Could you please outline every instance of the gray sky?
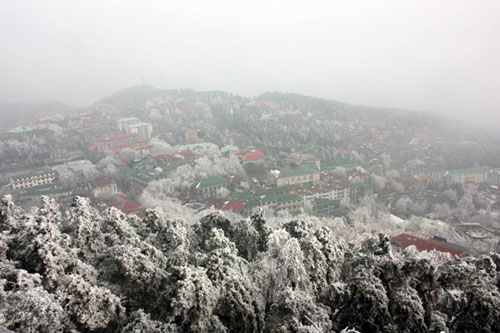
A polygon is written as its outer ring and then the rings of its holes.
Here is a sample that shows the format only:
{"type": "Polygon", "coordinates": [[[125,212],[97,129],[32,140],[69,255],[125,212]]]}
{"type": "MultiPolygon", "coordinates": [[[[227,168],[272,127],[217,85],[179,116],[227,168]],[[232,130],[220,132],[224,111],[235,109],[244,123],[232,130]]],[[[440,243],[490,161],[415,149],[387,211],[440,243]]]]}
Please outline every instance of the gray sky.
{"type": "Polygon", "coordinates": [[[197,90],[224,90],[250,97],[271,90],[301,93],[350,103],[424,110],[461,115],[477,120],[481,114],[500,123],[500,49],[500,1],[460,0],[315,1],[231,0],[190,1],[64,0],[0,0],[0,98],[9,101],[53,99],[82,107],[120,89],[144,82],[162,88],[191,88],[197,90]]]}

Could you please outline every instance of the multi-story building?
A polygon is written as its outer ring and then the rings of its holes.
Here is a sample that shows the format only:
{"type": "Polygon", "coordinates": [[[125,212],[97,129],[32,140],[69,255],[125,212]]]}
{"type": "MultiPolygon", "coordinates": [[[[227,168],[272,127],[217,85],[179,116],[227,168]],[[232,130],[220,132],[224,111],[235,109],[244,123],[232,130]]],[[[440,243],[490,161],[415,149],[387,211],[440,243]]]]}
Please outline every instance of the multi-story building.
{"type": "Polygon", "coordinates": [[[272,195],[267,195],[260,201],[263,205],[276,211],[286,210],[292,213],[300,212],[303,207],[303,203],[302,199],[300,195],[295,193],[288,193],[290,194],[272,195]]]}
{"type": "Polygon", "coordinates": [[[136,122],[126,126],[126,131],[129,133],[134,133],[138,135],[138,137],[142,139],[147,141],[151,140],[153,128],[152,124],[144,122],[136,122]]]}
{"type": "Polygon", "coordinates": [[[323,199],[334,200],[341,200],[345,199],[350,200],[350,192],[349,183],[346,181],[342,181],[336,183],[319,186],[313,186],[298,190],[297,192],[300,194],[303,200],[323,199]]]}
{"type": "Polygon", "coordinates": [[[20,189],[31,188],[39,185],[52,184],[55,180],[57,176],[57,172],[47,168],[42,168],[40,169],[34,169],[22,174],[17,175],[10,177],[10,184],[13,190],[20,189]]]}
{"type": "Polygon", "coordinates": [[[210,198],[221,198],[221,193],[223,188],[228,189],[229,187],[229,180],[225,178],[218,176],[213,176],[215,177],[210,177],[202,179],[196,186],[196,190],[201,197],[205,199],[210,198]]]}
{"type": "Polygon", "coordinates": [[[302,186],[308,184],[315,184],[319,183],[320,179],[320,170],[316,163],[303,163],[298,165],[291,165],[281,169],[275,178],[276,186],[280,187],[285,186],[302,186]]]}
{"type": "Polygon", "coordinates": [[[127,118],[122,118],[117,120],[117,126],[120,131],[126,131],[126,130],[128,126],[139,122],[139,119],[135,117],[129,117],[127,118]]]}
{"type": "Polygon", "coordinates": [[[448,181],[454,184],[460,184],[473,183],[477,184],[482,183],[487,181],[490,170],[489,168],[474,168],[470,169],[459,169],[449,170],[447,173],[447,177],[448,181]]]}
{"type": "Polygon", "coordinates": [[[117,147],[127,147],[131,145],[136,143],[138,138],[138,133],[121,133],[119,134],[113,135],[105,137],[97,138],[93,139],[95,147],[102,148],[107,148],[111,149],[117,147]]]}
{"type": "Polygon", "coordinates": [[[429,169],[413,171],[411,174],[414,177],[419,181],[423,183],[438,183],[442,181],[445,173],[444,170],[436,168],[437,169],[429,169]]]}

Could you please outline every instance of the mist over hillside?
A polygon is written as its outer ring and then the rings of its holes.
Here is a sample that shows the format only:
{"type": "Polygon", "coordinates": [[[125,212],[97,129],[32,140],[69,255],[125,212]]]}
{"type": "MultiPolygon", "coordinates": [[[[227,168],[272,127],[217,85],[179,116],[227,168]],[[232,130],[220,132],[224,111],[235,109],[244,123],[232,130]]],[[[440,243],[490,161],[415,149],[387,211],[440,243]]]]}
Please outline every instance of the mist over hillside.
{"type": "Polygon", "coordinates": [[[4,101],[0,101],[0,127],[6,128],[10,127],[14,127],[21,124],[33,122],[33,120],[53,117],[56,116],[67,117],[73,114],[77,110],[73,107],[56,101],[31,102],[11,103],[4,101]]]}

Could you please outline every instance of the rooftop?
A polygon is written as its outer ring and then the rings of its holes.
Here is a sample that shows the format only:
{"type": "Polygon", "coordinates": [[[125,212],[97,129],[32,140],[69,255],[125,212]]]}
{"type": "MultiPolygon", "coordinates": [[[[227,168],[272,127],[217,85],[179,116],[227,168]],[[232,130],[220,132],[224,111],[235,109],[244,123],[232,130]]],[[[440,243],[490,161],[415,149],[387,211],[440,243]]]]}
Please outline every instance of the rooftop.
{"type": "Polygon", "coordinates": [[[301,163],[303,164],[295,165],[290,165],[280,170],[279,178],[293,177],[298,176],[307,175],[316,173],[320,172],[319,171],[315,164],[307,163],[301,163]]]}
{"type": "Polygon", "coordinates": [[[238,200],[233,200],[226,202],[221,208],[221,210],[226,210],[240,212],[245,210],[245,206],[244,203],[238,200]]]}
{"type": "Polygon", "coordinates": [[[141,122],[138,122],[131,124],[126,127],[128,128],[132,128],[143,127],[152,126],[152,124],[151,123],[141,122]]]}
{"type": "Polygon", "coordinates": [[[237,147],[232,145],[229,145],[225,146],[221,148],[221,152],[223,153],[231,151],[237,151],[240,149],[237,147]]]}
{"type": "Polygon", "coordinates": [[[134,121],[138,121],[140,120],[136,117],[127,117],[125,118],[121,118],[116,121],[121,122],[125,122],[134,121]]]}
{"type": "Polygon", "coordinates": [[[16,179],[22,179],[35,176],[40,175],[55,173],[57,172],[53,170],[46,167],[38,167],[40,168],[27,169],[23,171],[22,171],[18,174],[12,176],[11,178],[16,179]]]}
{"type": "Polygon", "coordinates": [[[352,188],[362,190],[368,190],[373,189],[373,186],[360,182],[353,182],[350,184],[350,188],[352,188]]]}
{"type": "Polygon", "coordinates": [[[427,240],[412,235],[410,234],[404,233],[399,235],[392,238],[392,242],[397,243],[404,249],[409,246],[413,245],[420,251],[429,251],[434,250],[442,252],[449,253],[453,255],[459,256],[463,254],[463,251],[458,250],[444,245],[439,243],[427,240]]]}
{"type": "Polygon", "coordinates": [[[19,126],[14,128],[13,128],[7,131],[6,133],[11,134],[15,134],[26,133],[32,131],[33,129],[32,127],[24,126],[19,126]]]}
{"type": "Polygon", "coordinates": [[[198,184],[197,187],[202,188],[214,186],[218,185],[223,184],[229,183],[229,180],[223,177],[217,176],[212,176],[214,177],[210,177],[202,179],[198,184]]]}
{"type": "Polygon", "coordinates": [[[293,193],[288,193],[290,194],[274,195],[270,194],[265,196],[262,200],[262,202],[266,202],[275,201],[278,203],[294,201],[298,201],[302,200],[301,196],[299,194],[293,193]]]}
{"type": "Polygon", "coordinates": [[[123,193],[120,192],[114,196],[110,202],[108,202],[108,206],[113,206],[119,209],[123,212],[126,213],[141,208],[141,205],[140,205],[131,199],[123,193]]]}
{"type": "Polygon", "coordinates": [[[241,160],[252,160],[263,159],[265,158],[265,154],[259,150],[255,149],[252,149],[242,155],[240,154],[238,155],[241,160]]]}
{"type": "Polygon", "coordinates": [[[103,176],[99,176],[94,179],[94,182],[97,187],[104,187],[113,183],[113,181],[103,176]]]}
{"type": "Polygon", "coordinates": [[[204,142],[202,143],[196,143],[185,145],[181,145],[177,147],[176,148],[180,151],[189,150],[193,150],[199,148],[210,148],[215,147],[213,148],[217,148],[219,147],[215,144],[208,142],[204,142]]]}

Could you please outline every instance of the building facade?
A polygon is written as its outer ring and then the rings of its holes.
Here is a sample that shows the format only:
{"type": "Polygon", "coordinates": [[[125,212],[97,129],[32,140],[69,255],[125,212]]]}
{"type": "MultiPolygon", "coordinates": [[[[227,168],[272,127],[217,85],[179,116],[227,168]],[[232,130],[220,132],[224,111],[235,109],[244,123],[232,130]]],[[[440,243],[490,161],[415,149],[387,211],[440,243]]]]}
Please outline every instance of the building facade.
{"type": "Polygon", "coordinates": [[[316,164],[312,163],[304,163],[297,165],[291,165],[281,169],[276,179],[276,186],[280,187],[285,186],[302,186],[308,184],[315,184],[319,183],[320,179],[320,172],[319,168],[316,164]]]}
{"type": "Polygon", "coordinates": [[[129,133],[133,133],[137,134],[139,138],[147,141],[151,140],[153,128],[152,124],[143,122],[137,122],[132,124],[131,124],[126,127],[126,131],[129,133]]]}
{"type": "Polygon", "coordinates": [[[57,172],[49,169],[40,169],[38,170],[33,170],[28,172],[24,174],[13,176],[10,179],[10,184],[13,190],[17,189],[21,189],[30,188],[41,185],[51,184],[55,181],[57,176],[57,172]]]}
{"type": "Polygon", "coordinates": [[[117,126],[120,131],[126,131],[126,130],[128,126],[139,122],[139,119],[135,117],[129,117],[127,118],[122,118],[117,120],[117,126]]]}
{"type": "Polygon", "coordinates": [[[217,199],[221,198],[221,191],[223,188],[228,189],[229,187],[229,180],[225,178],[221,177],[209,177],[201,180],[196,186],[196,190],[198,194],[204,199],[211,198],[217,198],[217,199]]]}
{"type": "Polygon", "coordinates": [[[461,184],[472,183],[477,184],[482,183],[487,181],[490,170],[489,168],[475,168],[471,169],[459,169],[449,170],[447,174],[448,181],[454,184],[461,184]]]}

